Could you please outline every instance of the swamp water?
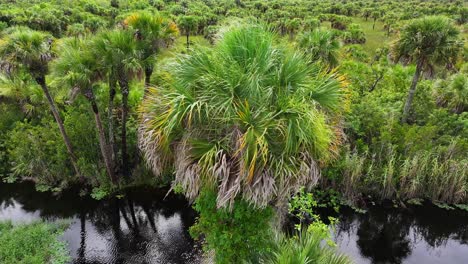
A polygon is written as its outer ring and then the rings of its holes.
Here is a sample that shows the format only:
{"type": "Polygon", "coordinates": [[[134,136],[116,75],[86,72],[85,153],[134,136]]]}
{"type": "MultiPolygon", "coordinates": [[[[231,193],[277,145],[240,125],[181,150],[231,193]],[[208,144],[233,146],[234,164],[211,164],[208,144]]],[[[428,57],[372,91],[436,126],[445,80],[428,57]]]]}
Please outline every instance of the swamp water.
{"type": "MultiPolygon", "coordinates": [[[[167,191],[144,188],[129,190],[122,199],[115,199],[96,201],[90,198],[82,198],[72,191],[65,192],[59,198],[47,193],[35,192],[33,184],[8,184],[0,183],[0,221],[9,220],[15,223],[32,221],[40,219],[51,221],[67,219],[72,223],[61,238],[68,243],[73,264],[108,264],[126,263],[130,264],[157,263],[200,263],[200,246],[191,239],[187,229],[195,222],[196,214],[184,198],[176,195],[165,196],[167,191]]],[[[444,210],[431,205],[424,205],[403,209],[381,206],[372,206],[364,215],[342,207],[334,233],[339,250],[347,254],[357,263],[409,263],[420,264],[441,263],[468,264],[468,213],[460,210],[444,210]]]]}

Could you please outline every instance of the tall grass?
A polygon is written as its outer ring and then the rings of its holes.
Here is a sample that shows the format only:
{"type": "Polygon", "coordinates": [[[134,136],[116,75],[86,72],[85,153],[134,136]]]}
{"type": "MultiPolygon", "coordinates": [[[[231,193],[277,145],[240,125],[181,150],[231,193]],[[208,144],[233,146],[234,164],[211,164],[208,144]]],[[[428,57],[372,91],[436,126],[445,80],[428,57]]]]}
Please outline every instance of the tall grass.
{"type": "Polygon", "coordinates": [[[404,156],[398,153],[393,146],[383,146],[377,151],[359,153],[355,151],[347,151],[341,161],[340,169],[342,176],[340,187],[346,197],[352,200],[364,193],[369,194],[381,199],[398,199],[407,200],[415,198],[429,199],[435,201],[454,204],[468,202],[468,159],[462,155],[454,156],[458,142],[454,141],[448,148],[435,148],[431,150],[423,150],[404,156]]]}

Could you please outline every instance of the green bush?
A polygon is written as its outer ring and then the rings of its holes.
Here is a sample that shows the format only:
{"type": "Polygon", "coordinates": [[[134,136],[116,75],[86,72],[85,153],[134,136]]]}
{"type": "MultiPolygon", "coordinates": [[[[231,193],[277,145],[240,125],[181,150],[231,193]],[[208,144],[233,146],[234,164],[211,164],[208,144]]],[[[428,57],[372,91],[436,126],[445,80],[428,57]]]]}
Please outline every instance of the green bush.
{"type": "Polygon", "coordinates": [[[231,211],[226,208],[218,209],[216,205],[216,193],[209,191],[204,191],[197,199],[194,206],[195,209],[200,215],[195,225],[190,230],[191,235],[196,238],[203,236],[205,241],[204,248],[207,251],[214,250],[216,263],[241,263],[248,260],[253,261],[261,254],[268,251],[271,241],[271,225],[273,214],[272,208],[268,207],[265,209],[256,209],[243,200],[236,199],[231,211]]]}
{"type": "Polygon", "coordinates": [[[274,240],[275,245],[271,253],[262,258],[261,263],[272,264],[313,264],[317,263],[330,264],[348,264],[352,263],[351,260],[344,255],[337,253],[334,249],[335,245],[331,238],[329,227],[321,222],[315,222],[306,229],[303,230],[293,237],[288,237],[282,234],[278,234],[274,240]]]}
{"type": "Polygon", "coordinates": [[[58,225],[39,222],[26,225],[24,224],[15,226],[10,222],[0,222],[0,263],[5,264],[16,264],[20,263],[29,264],[64,264],[70,261],[68,250],[64,242],[59,241],[58,237],[63,231],[66,225],[58,225]]]}

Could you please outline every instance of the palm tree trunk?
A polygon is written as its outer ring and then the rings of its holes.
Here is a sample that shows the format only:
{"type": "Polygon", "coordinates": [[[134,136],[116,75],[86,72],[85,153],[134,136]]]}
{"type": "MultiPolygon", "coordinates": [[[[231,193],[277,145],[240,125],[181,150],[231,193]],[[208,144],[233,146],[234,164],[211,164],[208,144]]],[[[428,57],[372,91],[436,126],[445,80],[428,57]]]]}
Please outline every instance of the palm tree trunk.
{"type": "Polygon", "coordinates": [[[417,62],[416,70],[414,74],[412,82],[410,87],[408,96],[405,104],[403,113],[401,121],[402,124],[407,123],[408,118],[412,103],[416,90],[417,84],[419,80],[422,69],[422,59],[417,62]]]}
{"type": "Polygon", "coordinates": [[[99,113],[98,107],[92,90],[88,89],[85,93],[85,96],[91,104],[95,119],[96,126],[98,130],[100,150],[103,157],[107,173],[110,179],[113,184],[117,184],[117,179],[112,168],[111,157],[104,131],[99,113]]]}
{"type": "Polygon", "coordinates": [[[126,127],[128,112],[128,102],[129,86],[128,82],[129,81],[124,78],[122,78],[119,82],[122,94],[122,129],[121,133],[122,155],[122,171],[125,176],[128,176],[128,163],[127,142],[127,131],[126,127]]]}
{"type": "Polygon", "coordinates": [[[111,151],[111,160],[114,172],[116,167],[117,153],[117,149],[115,145],[116,139],[115,141],[114,124],[113,112],[114,108],[114,102],[116,91],[116,83],[115,79],[111,78],[109,78],[109,95],[108,116],[108,126],[109,140],[109,144],[111,151]]]}
{"type": "Polygon", "coordinates": [[[145,95],[147,91],[147,89],[149,86],[151,81],[151,77],[153,72],[153,66],[146,66],[145,69],[145,95]]]}
{"type": "Polygon", "coordinates": [[[66,132],[64,127],[63,122],[56,107],[55,103],[51,96],[48,88],[45,81],[45,76],[41,76],[36,78],[36,82],[40,85],[48,101],[50,108],[55,119],[59,127],[60,132],[65,144],[73,167],[76,174],[80,179],[81,182],[84,182],[85,180],[84,176],[80,172],[77,165],[77,158],[74,152],[72,147],[71,142],[66,132]]]}
{"type": "Polygon", "coordinates": [[[153,66],[146,66],[144,70],[145,70],[145,85],[144,90],[143,99],[145,99],[148,93],[149,87],[150,87],[151,77],[153,73],[153,66]]]}

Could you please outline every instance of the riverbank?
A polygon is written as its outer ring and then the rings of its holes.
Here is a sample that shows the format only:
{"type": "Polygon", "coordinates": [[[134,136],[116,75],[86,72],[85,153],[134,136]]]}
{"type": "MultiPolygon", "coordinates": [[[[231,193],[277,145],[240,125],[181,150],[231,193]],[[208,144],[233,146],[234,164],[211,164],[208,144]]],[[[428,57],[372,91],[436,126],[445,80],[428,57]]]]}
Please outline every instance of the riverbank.
{"type": "Polygon", "coordinates": [[[19,263],[38,264],[63,264],[68,263],[71,259],[68,253],[67,244],[59,239],[63,232],[67,227],[66,222],[58,223],[49,223],[38,221],[28,224],[22,223],[18,224],[14,224],[10,221],[0,222],[0,263],[5,264],[15,264],[19,263]]]}
{"type": "MultiPolygon", "coordinates": [[[[67,191],[56,197],[49,192],[36,192],[32,183],[11,184],[0,183],[0,221],[12,221],[16,223],[31,223],[43,220],[55,221],[66,219],[71,223],[60,238],[68,244],[67,248],[74,263],[112,263],[122,261],[137,263],[144,261],[148,263],[200,263],[201,255],[200,245],[190,238],[188,230],[195,222],[197,215],[188,202],[182,196],[170,194],[166,197],[167,189],[139,188],[130,189],[117,198],[107,198],[99,201],[86,197],[80,197],[78,191],[67,191]]],[[[338,213],[330,213],[324,216],[332,216],[338,219],[338,223],[334,226],[333,238],[339,251],[349,256],[356,263],[372,263],[376,261],[387,263],[463,263],[468,257],[468,212],[456,209],[452,210],[442,209],[428,203],[397,208],[392,203],[369,205],[366,212],[359,213],[348,207],[342,206],[338,213]]]]}

